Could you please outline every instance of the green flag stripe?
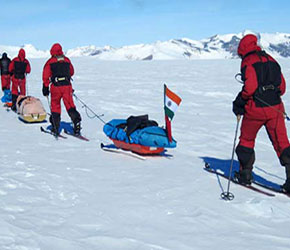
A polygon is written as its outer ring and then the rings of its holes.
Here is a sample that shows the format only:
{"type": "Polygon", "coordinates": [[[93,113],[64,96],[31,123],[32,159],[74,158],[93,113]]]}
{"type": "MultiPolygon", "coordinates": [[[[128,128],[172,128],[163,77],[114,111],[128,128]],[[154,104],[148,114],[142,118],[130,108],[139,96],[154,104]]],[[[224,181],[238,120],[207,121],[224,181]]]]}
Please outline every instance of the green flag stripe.
{"type": "Polygon", "coordinates": [[[173,115],[174,117],[174,112],[173,112],[168,108],[166,106],[164,107],[165,111],[165,115],[167,115],[172,121],[173,115]]]}

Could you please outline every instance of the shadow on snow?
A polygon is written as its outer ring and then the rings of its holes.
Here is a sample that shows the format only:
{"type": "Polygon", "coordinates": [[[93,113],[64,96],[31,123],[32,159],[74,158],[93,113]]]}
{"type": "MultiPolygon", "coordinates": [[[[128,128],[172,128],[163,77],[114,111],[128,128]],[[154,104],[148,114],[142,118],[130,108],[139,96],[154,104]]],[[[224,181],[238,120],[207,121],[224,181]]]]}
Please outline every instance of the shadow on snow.
{"type": "MultiPolygon", "coordinates": [[[[229,176],[230,172],[230,168],[231,160],[227,160],[209,157],[200,157],[204,162],[209,164],[211,168],[218,172],[221,172],[227,176],[229,176]]],[[[276,189],[280,189],[280,184],[275,183],[255,173],[255,168],[260,171],[264,173],[268,176],[273,176],[278,179],[283,180],[282,178],[274,175],[260,168],[256,167],[254,167],[253,174],[253,178],[256,183],[259,183],[276,189]]],[[[240,170],[239,169],[239,162],[235,160],[233,162],[233,167],[231,175],[233,177],[235,172],[240,170]]],[[[220,181],[219,184],[221,186],[220,181]]]]}
{"type": "MultiPolygon", "coordinates": [[[[60,123],[59,132],[61,133],[62,130],[65,130],[70,133],[73,133],[73,127],[72,122],[65,122],[61,121],[60,123]]],[[[50,125],[45,129],[50,130],[51,130],[52,126],[50,125]]]]}

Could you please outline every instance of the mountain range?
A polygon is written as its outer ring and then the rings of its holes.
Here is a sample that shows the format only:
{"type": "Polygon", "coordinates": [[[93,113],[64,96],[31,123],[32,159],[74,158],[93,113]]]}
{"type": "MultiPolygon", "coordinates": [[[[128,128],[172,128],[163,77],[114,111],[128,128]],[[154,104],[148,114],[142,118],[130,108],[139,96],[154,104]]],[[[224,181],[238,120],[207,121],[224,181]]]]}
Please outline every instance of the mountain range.
{"type": "MultiPolygon", "coordinates": [[[[247,30],[237,34],[215,35],[209,38],[198,40],[193,40],[188,38],[174,39],[166,41],[160,41],[150,44],[142,44],[125,46],[118,48],[110,47],[112,46],[99,47],[92,45],[79,47],[67,50],[65,53],[68,57],[81,57],[86,56],[93,57],[100,60],[156,60],[209,59],[232,59],[237,58],[237,47],[241,38],[247,34],[252,33],[258,36],[260,46],[276,58],[286,58],[290,57],[290,33],[257,33],[247,30]]],[[[16,56],[20,47],[25,49],[28,58],[46,58],[50,56],[49,50],[38,50],[32,44],[27,44],[19,47],[15,46],[10,46],[0,45],[0,53],[7,52],[10,57],[16,56]]]]}

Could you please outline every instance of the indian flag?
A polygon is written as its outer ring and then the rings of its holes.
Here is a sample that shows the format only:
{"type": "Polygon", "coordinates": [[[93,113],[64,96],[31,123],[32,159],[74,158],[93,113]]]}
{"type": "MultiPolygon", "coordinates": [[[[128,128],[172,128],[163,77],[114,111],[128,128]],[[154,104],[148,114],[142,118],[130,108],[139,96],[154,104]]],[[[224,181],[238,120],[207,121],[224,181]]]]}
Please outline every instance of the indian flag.
{"type": "Polygon", "coordinates": [[[172,120],[174,116],[174,114],[181,102],[181,98],[170,90],[169,90],[165,84],[164,85],[164,103],[165,115],[167,116],[172,120]]]}

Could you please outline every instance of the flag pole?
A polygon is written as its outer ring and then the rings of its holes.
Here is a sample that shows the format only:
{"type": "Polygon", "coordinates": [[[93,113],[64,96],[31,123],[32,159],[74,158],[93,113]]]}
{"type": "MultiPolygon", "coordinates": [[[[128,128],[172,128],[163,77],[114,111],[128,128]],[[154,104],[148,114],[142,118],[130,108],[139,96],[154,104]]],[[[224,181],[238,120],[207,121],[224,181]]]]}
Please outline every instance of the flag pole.
{"type": "MultiPolygon", "coordinates": [[[[164,113],[165,117],[165,125],[167,136],[169,140],[169,142],[172,142],[172,138],[171,125],[171,121],[170,121],[168,116],[164,113]]],[[[164,86],[164,112],[165,112],[166,103],[165,104],[166,98],[166,91],[167,87],[165,83],[164,86]]]]}

